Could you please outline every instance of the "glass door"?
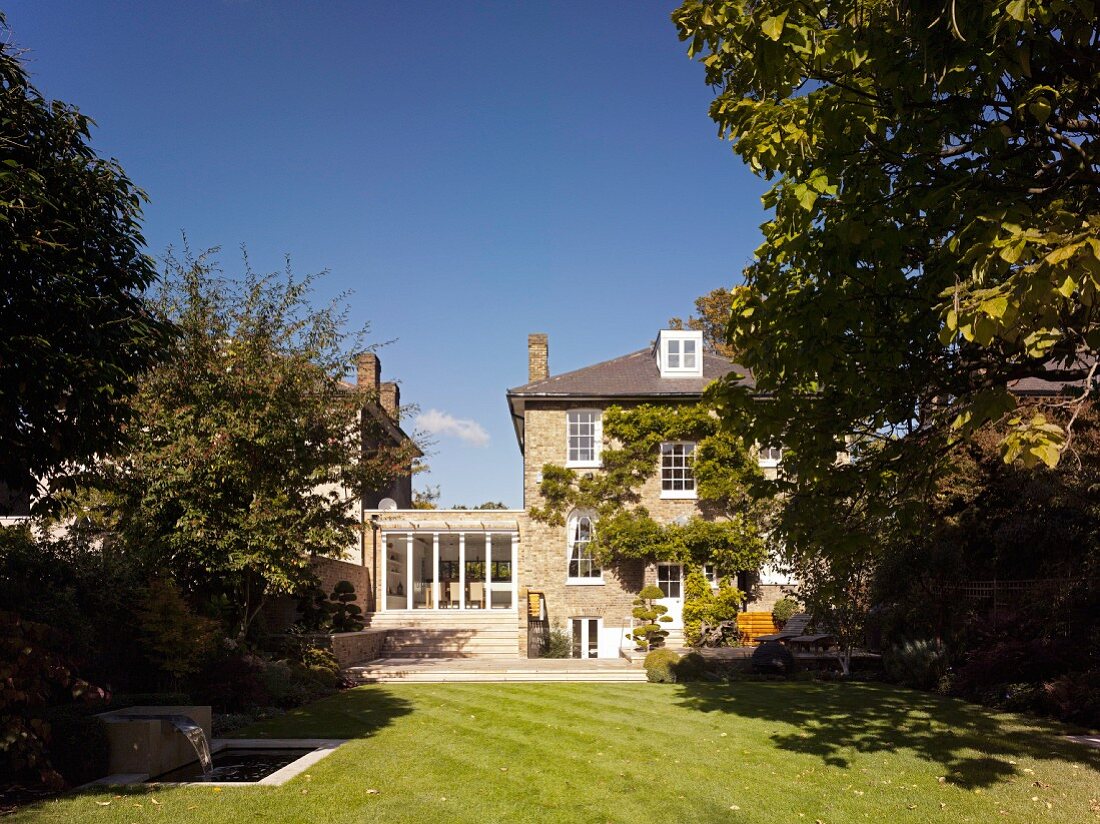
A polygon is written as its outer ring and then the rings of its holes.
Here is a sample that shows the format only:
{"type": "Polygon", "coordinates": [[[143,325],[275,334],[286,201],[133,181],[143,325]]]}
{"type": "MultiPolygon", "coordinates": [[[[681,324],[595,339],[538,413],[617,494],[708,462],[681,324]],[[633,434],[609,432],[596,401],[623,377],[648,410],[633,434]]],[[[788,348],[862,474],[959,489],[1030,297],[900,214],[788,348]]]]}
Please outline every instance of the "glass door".
{"type": "Polygon", "coordinates": [[[599,634],[601,619],[595,618],[573,618],[571,622],[572,626],[572,657],[583,659],[598,658],[599,634]]]}
{"type": "Polygon", "coordinates": [[[673,619],[671,622],[661,622],[661,626],[666,629],[683,627],[682,615],[683,601],[683,584],[682,580],[683,568],[681,564],[657,564],[657,585],[665,596],[661,599],[657,599],[656,603],[664,605],[668,610],[667,615],[673,619]]]}

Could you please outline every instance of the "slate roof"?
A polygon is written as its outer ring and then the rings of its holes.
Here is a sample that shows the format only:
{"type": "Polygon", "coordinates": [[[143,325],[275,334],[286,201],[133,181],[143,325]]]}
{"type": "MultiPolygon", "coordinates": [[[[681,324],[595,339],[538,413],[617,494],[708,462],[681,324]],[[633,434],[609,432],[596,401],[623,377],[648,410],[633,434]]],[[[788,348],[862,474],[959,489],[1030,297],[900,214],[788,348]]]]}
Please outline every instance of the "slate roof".
{"type": "Polygon", "coordinates": [[[1012,393],[1024,396],[1055,396],[1069,393],[1078,394],[1085,388],[1085,377],[1095,363],[1095,358],[1089,355],[1082,355],[1072,359],[1067,363],[1052,360],[1043,365],[1047,375],[1031,376],[1009,382],[1008,387],[1012,393]]]}
{"type": "Polygon", "coordinates": [[[741,383],[751,389],[756,386],[747,369],[716,355],[703,353],[703,378],[661,378],[653,348],[649,347],[623,356],[513,388],[507,391],[507,398],[520,450],[524,451],[524,411],[526,404],[532,401],[557,399],[600,400],[663,398],[690,400],[701,396],[703,391],[711,382],[732,372],[745,375],[741,383]]]}
{"type": "Polygon", "coordinates": [[[614,398],[648,396],[699,396],[709,383],[732,372],[748,375],[741,381],[751,389],[754,384],[747,370],[719,356],[703,353],[703,378],[661,378],[652,347],[613,359],[510,389],[507,394],[511,398],[552,398],[563,397],[614,398]]]}

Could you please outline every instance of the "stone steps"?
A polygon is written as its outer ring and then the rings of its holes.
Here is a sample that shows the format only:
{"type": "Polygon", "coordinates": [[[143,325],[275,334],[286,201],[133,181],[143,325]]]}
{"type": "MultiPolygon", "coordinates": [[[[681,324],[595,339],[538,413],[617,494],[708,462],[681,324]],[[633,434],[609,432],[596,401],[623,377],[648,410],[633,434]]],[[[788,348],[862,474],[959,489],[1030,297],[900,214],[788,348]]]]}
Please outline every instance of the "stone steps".
{"type": "Polygon", "coordinates": [[[559,659],[548,665],[544,659],[529,661],[513,657],[509,660],[474,661],[385,659],[346,669],[344,674],[356,684],[405,682],[415,683],[480,682],[484,683],[507,682],[643,682],[647,679],[644,671],[624,663],[604,660],[577,662],[559,659]]]}
{"type": "Polygon", "coordinates": [[[413,611],[378,612],[369,616],[369,627],[373,629],[385,629],[387,634],[382,657],[408,659],[439,658],[515,658],[519,651],[520,638],[518,615],[512,611],[493,612],[489,611],[413,611]]]}

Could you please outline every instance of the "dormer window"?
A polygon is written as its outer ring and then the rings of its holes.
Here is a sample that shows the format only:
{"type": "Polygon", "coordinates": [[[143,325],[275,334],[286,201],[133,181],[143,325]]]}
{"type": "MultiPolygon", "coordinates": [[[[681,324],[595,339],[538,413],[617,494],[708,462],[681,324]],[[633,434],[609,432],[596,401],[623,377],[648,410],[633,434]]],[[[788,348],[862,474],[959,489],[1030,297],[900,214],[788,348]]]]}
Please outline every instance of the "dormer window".
{"type": "Polygon", "coordinates": [[[659,333],[656,351],[661,377],[702,377],[702,332],[690,330],[663,330],[659,333]]]}

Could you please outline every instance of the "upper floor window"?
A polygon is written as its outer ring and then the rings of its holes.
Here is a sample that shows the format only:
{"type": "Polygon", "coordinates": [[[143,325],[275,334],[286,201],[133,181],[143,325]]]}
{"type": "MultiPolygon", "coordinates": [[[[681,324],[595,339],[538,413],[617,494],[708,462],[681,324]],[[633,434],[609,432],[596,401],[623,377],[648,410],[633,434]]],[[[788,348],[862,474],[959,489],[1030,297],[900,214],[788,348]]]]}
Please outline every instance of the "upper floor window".
{"type": "Polygon", "coordinates": [[[783,451],[781,446],[762,446],[758,448],[757,459],[758,465],[761,469],[765,478],[769,480],[778,480],[783,451]]]}
{"type": "Polygon", "coordinates": [[[567,423],[567,466],[598,466],[600,461],[600,446],[602,437],[601,414],[598,410],[573,410],[568,412],[567,423]]]}
{"type": "Polygon", "coordinates": [[[568,565],[568,577],[571,582],[602,582],[602,570],[594,557],[591,542],[594,536],[593,518],[589,513],[578,512],[572,514],[567,523],[569,560],[568,565]]]}
{"type": "Polygon", "coordinates": [[[658,336],[657,353],[658,366],[662,377],[702,377],[702,332],[690,330],[662,330],[658,336]]]}
{"type": "Polygon", "coordinates": [[[696,491],[693,467],[695,444],[690,442],[664,442],[660,448],[661,472],[661,498],[696,498],[696,491]]]}

